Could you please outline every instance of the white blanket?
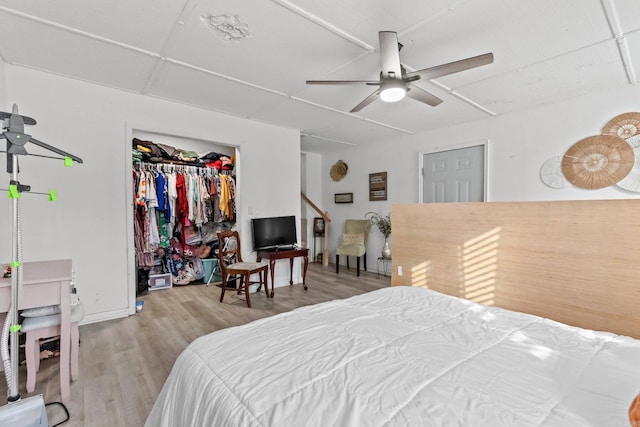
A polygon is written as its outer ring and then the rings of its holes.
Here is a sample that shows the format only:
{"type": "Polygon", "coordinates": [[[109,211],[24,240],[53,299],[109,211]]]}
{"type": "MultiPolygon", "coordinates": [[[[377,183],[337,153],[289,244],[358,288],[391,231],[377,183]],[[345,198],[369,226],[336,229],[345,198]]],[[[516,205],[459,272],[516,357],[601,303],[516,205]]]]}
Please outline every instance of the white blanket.
{"type": "Polygon", "coordinates": [[[350,298],[302,308],[240,326],[218,331],[193,341],[178,358],[148,418],[146,426],[491,426],[628,427],[627,408],[640,388],[640,340],[572,327],[542,318],[486,306],[419,288],[391,287],[350,298]]]}

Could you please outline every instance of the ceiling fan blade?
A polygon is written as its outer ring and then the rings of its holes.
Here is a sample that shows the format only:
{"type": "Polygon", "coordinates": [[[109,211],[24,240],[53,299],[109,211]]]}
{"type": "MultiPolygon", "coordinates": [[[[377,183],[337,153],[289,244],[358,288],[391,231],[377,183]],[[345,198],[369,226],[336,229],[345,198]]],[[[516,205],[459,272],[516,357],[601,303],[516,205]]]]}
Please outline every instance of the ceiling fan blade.
{"type": "Polygon", "coordinates": [[[383,78],[391,78],[402,79],[402,74],[399,53],[397,34],[396,32],[388,31],[379,31],[379,39],[381,62],[381,73],[383,78]]]}
{"type": "Polygon", "coordinates": [[[405,81],[427,80],[436,78],[492,63],[494,58],[492,53],[489,53],[481,55],[428,68],[405,74],[405,81]]]}
{"type": "Polygon", "coordinates": [[[365,107],[370,104],[377,99],[380,91],[378,89],[366,98],[360,103],[351,110],[349,111],[352,113],[357,112],[361,110],[365,107]]]}
{"type": "Polygon", "coordinates": [[[435,106],[443,102],[443,100],[428,92],[414,85],[409,85],[406,95],[407,96],[418,101],[425,103],[431,106],[435,106]]]}
{"type": "Polygon", "coordinates": [[[381,84],[381,81],[349,80],[307,80],[305,84],[316,85],[343,85],[364,84],[381,84]]]}

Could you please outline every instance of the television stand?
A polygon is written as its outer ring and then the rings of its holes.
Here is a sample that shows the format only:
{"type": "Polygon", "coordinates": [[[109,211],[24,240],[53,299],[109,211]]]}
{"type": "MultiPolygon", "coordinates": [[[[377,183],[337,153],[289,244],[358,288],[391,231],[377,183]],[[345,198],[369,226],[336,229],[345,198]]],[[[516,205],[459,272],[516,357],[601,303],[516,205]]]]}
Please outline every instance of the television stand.
{"type": "Polygon", "coordinates": [[[306,282],[306,276],[308,264],[308,254],[309,250],[307,248],[287,249],[279,248],[273,249],[269,250],[261,250],[257,251],[257,261],[260,262],[263,258],[269,260],[269,265],[271,281],[271,297],[274,298],[274,269],[276,260],[281,259],[289,259],[290,263],[290,286],[293,286],[292,274],[294,258],[299,257],[303,257],[304,261],[303,266],[303,285],[305,292],[308,288],[306,282]]]}

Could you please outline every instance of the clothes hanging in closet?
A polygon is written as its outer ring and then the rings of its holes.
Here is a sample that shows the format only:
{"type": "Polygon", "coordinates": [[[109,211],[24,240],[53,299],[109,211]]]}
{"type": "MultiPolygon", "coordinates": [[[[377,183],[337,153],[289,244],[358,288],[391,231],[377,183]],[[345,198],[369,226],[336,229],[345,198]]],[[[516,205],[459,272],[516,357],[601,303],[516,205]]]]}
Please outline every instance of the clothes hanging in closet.
{"type": "Polygon", "coordinates": [[[207,244],[216,239],[216,232],[230,227],[230,223],[235,220],[235,178],[227,172],[220,172],[216,169],[166,164],[148,164],[141,162],[134,165],[133,172],[135,217],[134,226],[136,257],[139,267],[151,268],[154,264],[154,257],[160,247],[175,252],[171,247],[172,239],[179,242],[186,257],[195,252],[194,248],[201,244],[207,244]]]}

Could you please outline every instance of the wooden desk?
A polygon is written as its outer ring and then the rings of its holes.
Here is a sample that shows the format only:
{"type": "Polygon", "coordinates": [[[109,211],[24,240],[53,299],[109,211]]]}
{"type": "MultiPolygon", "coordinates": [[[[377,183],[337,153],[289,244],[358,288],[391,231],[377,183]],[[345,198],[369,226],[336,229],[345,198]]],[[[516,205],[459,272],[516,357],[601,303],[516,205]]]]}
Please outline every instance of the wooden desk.
{"type": "Polygon", "coordinates": [[[293,283],[292,274],[294,258],[299,257],[304,257],[303,272],[303,286],[306,291],[308,288],[306,284],[306,276],[308,264],[308,255],[309,249],[305,248],[300,248],[288,250],[283,249],[277,250],[261,250],[257,252],[257,261],[260,262],[263,258],[269,260],[269,264],[271,280],[271,296],[273,299],[275,286],[274,279],[274,269],[276,260],[281,259],[290,259],[290,287],[293,283]]]}
{"type": "MultiPolygon", "coordinates": [[[[61,309],[60,368],[61,392],[63,401],[68,401],[69,397],[70,367],[70,347],[71,343],[70,318],[71,309],[70,294],[70,289],[72,277],[72,260],[57,260],[56,261],[24,262],[22,268],[22,279],[23,285],[18,305],[18,310],[51,305],[60,305],[61,309]]],[[[0,318],[4,317],[3,314],[8,312],[11,304],[11,278],[0,278],[0,318]]]]}

